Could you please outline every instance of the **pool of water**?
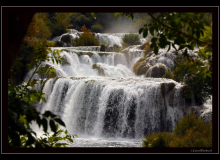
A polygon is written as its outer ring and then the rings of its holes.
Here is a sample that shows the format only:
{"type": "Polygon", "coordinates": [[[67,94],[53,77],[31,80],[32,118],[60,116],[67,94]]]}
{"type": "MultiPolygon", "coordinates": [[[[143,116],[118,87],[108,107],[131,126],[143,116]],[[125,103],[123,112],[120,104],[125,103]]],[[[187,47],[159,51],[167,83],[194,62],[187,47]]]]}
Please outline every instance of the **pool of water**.
{"type": "Polygon", "coordinates": [[[84,148],[89,147],[108,148],[112,147],[121,148],[138,148],[142,147],[142,141],[140,140],[121,139],[112,139],[94,138],[83,138],[75,137],[77,138],[73,138],[73,143],[72,143],[67,147],[82,147],[84,148]]]}

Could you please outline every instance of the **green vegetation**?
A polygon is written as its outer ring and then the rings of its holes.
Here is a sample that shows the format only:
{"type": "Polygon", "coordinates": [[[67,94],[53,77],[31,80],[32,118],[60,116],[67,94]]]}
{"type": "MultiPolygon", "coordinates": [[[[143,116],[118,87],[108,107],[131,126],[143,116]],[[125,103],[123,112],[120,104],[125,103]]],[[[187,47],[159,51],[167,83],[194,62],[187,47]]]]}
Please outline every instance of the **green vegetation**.
{"type": "Polygon", "coordinates": [[[91,30],[92,32],[101,33],[103,29],[103,26],[100,24],[97,23],[91,26],[91,30]]]}
{"type": "Polygon", "coordinates": [[[203,104],[212,94],[212,77],[209,73],[203,73],[208,71],[206,70],[209,66],[208,64],[198,59],[195,59],[192,63],[192,61],[188,59],[184,59],[183,57],[180,57],[176,60],[173,73],[173,79],[177,81],[177,82],[181,82],[185,84],[186,85],[186,89],[184,95],[186,98],[190,99],[193,92],[195,101],[196,102],[198,106],[199,105],[203,104]],[[178,62],[182,61],[181,62],[181,63],[178,62]],[[204,68],[204,70],[201,69],[204,68]]]}
{"type": "Polygon", "coordinates": [[[142,140],[142,143],[143,147],[212,147],[212,127],[210,123],[204,123],[204,121],[200,118],[196,118],[195,114],[191,113],[186,115],[176,124],[175,128],[172,133],[163,132],[159,133],[154,133],[148,134],[148,136],[142,140]]]}
{"type": "Polygon", "coordinates": [[[136,45],[140,44],[140,39],[138,34],[134,34],[130,33],[132,34],[125,34],[122,39],[125,44],[124,43],[124,45],[128,44],[126,45],[136,45]]]}
{"type": "Polygon", "coordinates": [[[85,25],[81,28],[81,32],[82,30],[83,34],[81,34],[80,33],[79,38],[75,38],[73,44],[73,46],[99,46],[99,41],[95,39],[92,32],[88,29],[87,29],[85,25]]]}

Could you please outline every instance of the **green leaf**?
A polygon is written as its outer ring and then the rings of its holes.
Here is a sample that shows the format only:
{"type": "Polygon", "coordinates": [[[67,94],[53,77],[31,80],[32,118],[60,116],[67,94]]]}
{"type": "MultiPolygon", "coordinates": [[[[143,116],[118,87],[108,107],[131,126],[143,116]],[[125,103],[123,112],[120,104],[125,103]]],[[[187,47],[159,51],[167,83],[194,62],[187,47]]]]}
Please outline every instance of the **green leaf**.
{"type": "Polygon", "coordinates": [[[206,20],[203,21],[206,26],[210,26],[210,23],[206,20]]]}
{"type": "Polygon", "coordinates": [[[169,44],[169,47],[167,51],[168,53],[171,47],[171,44],[169,44]]]}
{"type": "Polygon", "coordinates": [[[201,38],[200,37],[200,31],[197,31],[196,34],[197,39],[201,38]]]}
{"type": "Polygon", "coordinates": [[[36,121],[40,129],[41,124],[41,120],[40,116],[37,116],[36,121]]]}
{"type": "Polygon", "coordinates": [[[204,31],[202,30],[200,30],[200,32],[202,35],[203,38],[204,36],[204,31]]]}
{"type": "Polygon", "coordinates": [[[151,42],[154,43],[157,41],[157,38],[155,37],[151,39],[151,42]]]}
{"type": "Polygon", "coordinates": [[[189,57],[187,49],[185,49],[185,51],[183,53],[184,56],[189,57]]]}
{"type": "Polygon", "coordinates": [[[56,132],[56,127],[55,122],[51,119],[49,123],[52,131],[55,132],[56,132]]]}
{"type": "Polygon", "coordinates": [[[75,134],[74,135],[75,137],[79,137],[75,134]]]}
{"type": "Polygon", "coordinates": [[[32,134],[28,132],[28,139],[26,143],[27,147],[28,146],[34,143],[35,142],[35,138],[31,135],[32,134]]]}
{"type": "Polygon", "coordinates": [[[50,115],[53,114],[49,111],[44,111],[46,112],[42,115],[46,117],[52,116],[50,115]]]}
{"type": "Polygon", "coordinates": [[[180,45],[178,49],[179,50],[180,50],[186,47],[186,45],[180,45]]]}
{"type": "Polygon", "coordinates": [[[148,29],[146,28],[144,28],[143,35],[144,38],[147,37],[148,33],[148,29]]]}
{"type": "Polygon", "coordinates": [[[56,124],[56,130],[58,130],[59,126],[60,125],[56,124]]]}
{"type": "Polygon", "coordinates": [[[207,75],[208,77],[212,77],[212,76],[211,72],[208,72],[207,75]]]}
{"type": "Polygon", "coordinates": [[[46,101],[45,97],[41,97],[44,102],[46,103],[46,101]]]}
{"type": "Polygon", "coordinates": [[[41,121],[41,123],[43,126],[44,131],[47,132],[47,126],[48,128],[47,123],[47,119],[43,118],[41,121]]]}
{"type": "Polygon", "coordinates": [[[61,125],[65,127],[65,123],[59,118],[54,118],[55,121],[61,125]]]}
{"type": "Polygon", "coordinates": [[[154,27],[152,25],[149,29],[150,32],[153,37],[154,34],[154,27]]]}
{"type": "Polygon", "coordinates": [[[114,17],[117,21],[117,19],[120,14],[121,13],[117,12],[115,14],[114,12],[114,17]]]}
{"type": "Polygon", "coordinates": [[[178,51],[176,48],[174,43],[172,43],[172,47],[177,51],[178,51]]]}
{"type": "Polygon", "coordinates": [[[154,52],[157,56],[159,50],[160,49],[156,46],[155,48],[154,46],[154,52]]]}
{"type": "Polygon", "coordinates": [[[26,103],[27,102],[29,101],[28,97],[23,97],[23,99],[26,103]]]}
{"type": "Polygon", "coordinates": [[[91,16],[94,18],[96,18],[95,15],[95,13],[93,12],[91,12],[91,16]]]}
{"type": "Polygon", "coordinates": [[[69,141],[73,143],[73,140],[71,138],[67,138],[69,141]]]}
{"type": "Polygon", "coordinates": [[[20,146],[20,135],[19,137],[18,133],[14,132],[10,132],[12,133],[9,133],[9,135],[12,140],[12,142],[11,143],[16,146],[20,146]]]}
{"type": "Polygon", "coordinates": [[[139,34],[141,34],[143,32],[144,28],[140,28],[139,30],[139,34]]]}

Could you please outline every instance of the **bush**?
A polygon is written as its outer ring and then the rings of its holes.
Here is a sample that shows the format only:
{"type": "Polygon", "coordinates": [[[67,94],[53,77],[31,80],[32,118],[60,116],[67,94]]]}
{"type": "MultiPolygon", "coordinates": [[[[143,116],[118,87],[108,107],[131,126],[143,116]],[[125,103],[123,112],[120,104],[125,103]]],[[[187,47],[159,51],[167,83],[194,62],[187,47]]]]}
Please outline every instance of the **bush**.
{"type": "Polygon", "coordinates": [[[170,72],[170,69],[168,67],[167,70],[165,72],[164,76],[162,78],[174,79],[174,74],[170,72]]]}
{"type": "Polygon", "coordinates": [[[63,47],[63,42],[61,41],[55,41],[54,44],[53,48],[54,47],[63,47]]]}
{"type": "Polygon", "coordinates": [[[91,31],[94,32],[98,33],[102,32],[103,28],[104,27],[100,24],[95,24],[91,26],[91,31]]]}
{"type": "Polygon", "coordinates": [[[85,25],[81,28],[81,30],[83,33],[84,34],[80,34],[79,37],[80,38],[75,38],[73,44],[75,46],[97,46],[99,45],[99,41],[95,39],[92,32],[88,29],[87,29],[85,25]]]}
{"type": "Polygon", "coordinates": [[[176,125],[174,130],[173,133],[161,132],[163,133],[152,133],[147,136],[145,140],[144,138],[142,143],[143,147],[212,147],[212,127],[210,123],[204,123],[204,121],[200,118],[196,118],[195,114],[194,113],[190,113],[190,114],[185,115],[176,125]],[[147,141],[148,143],[145,142],[147,141]]]}
{"type": "Polygon", "coordinates": [[[140,39],[138,34],[134,34],[130,33],[132,34],[125,34],[122,39],[124,43],[128,44],[129,45],[135,45],[140,44],[140,39]]]}
{"type": "Polygon", "coordinates": [[[189,99],[191,98],[192,92],[194,95],[195,103],[198,105],[200,105],[204,103],[212,94],[212,76],[205,73],[209,67],[206,63],[198,59],[196,59],[193,61],[192,61],[188,59],[184,59],[176,58],[175,61],[174,71],[173,72],[174,76],[174,80],[176,80],[178,82],[183,82],[187,87],[187,89],[185,91],[184,96],[189,99]]]}
{"type": "Polygon", "coordinates": [[[143,142],[142,144],[144,144],[145,144],[145,146],[143,145],[144,147],[146,146],[146,143],[144,143],[146,141],[148,142],[148,147],[168,147],[170,142],[171,142],[172,138],[173,138],[173,134],[172,133],[162,132],[160,133],[153,133],[147,135],[149,136],[147,136],[145,141],[143,138],[143,142]]]}

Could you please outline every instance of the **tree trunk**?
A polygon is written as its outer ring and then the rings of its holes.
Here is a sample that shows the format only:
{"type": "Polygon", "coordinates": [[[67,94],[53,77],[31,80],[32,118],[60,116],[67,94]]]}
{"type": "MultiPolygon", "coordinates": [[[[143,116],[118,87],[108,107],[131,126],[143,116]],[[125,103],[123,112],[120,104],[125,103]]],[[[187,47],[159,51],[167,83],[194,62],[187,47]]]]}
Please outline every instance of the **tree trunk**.
{"type": "Polygon", "coordinates": [[[23,39],[25,36],[29,25],[35,13],[34,12],[22,13],[18,13],[10,12],[12,13],[8,13],[8,77],[11,68],[14,62],[14,61],[18,56],[19,50],[21,46],[23,39]]]}

